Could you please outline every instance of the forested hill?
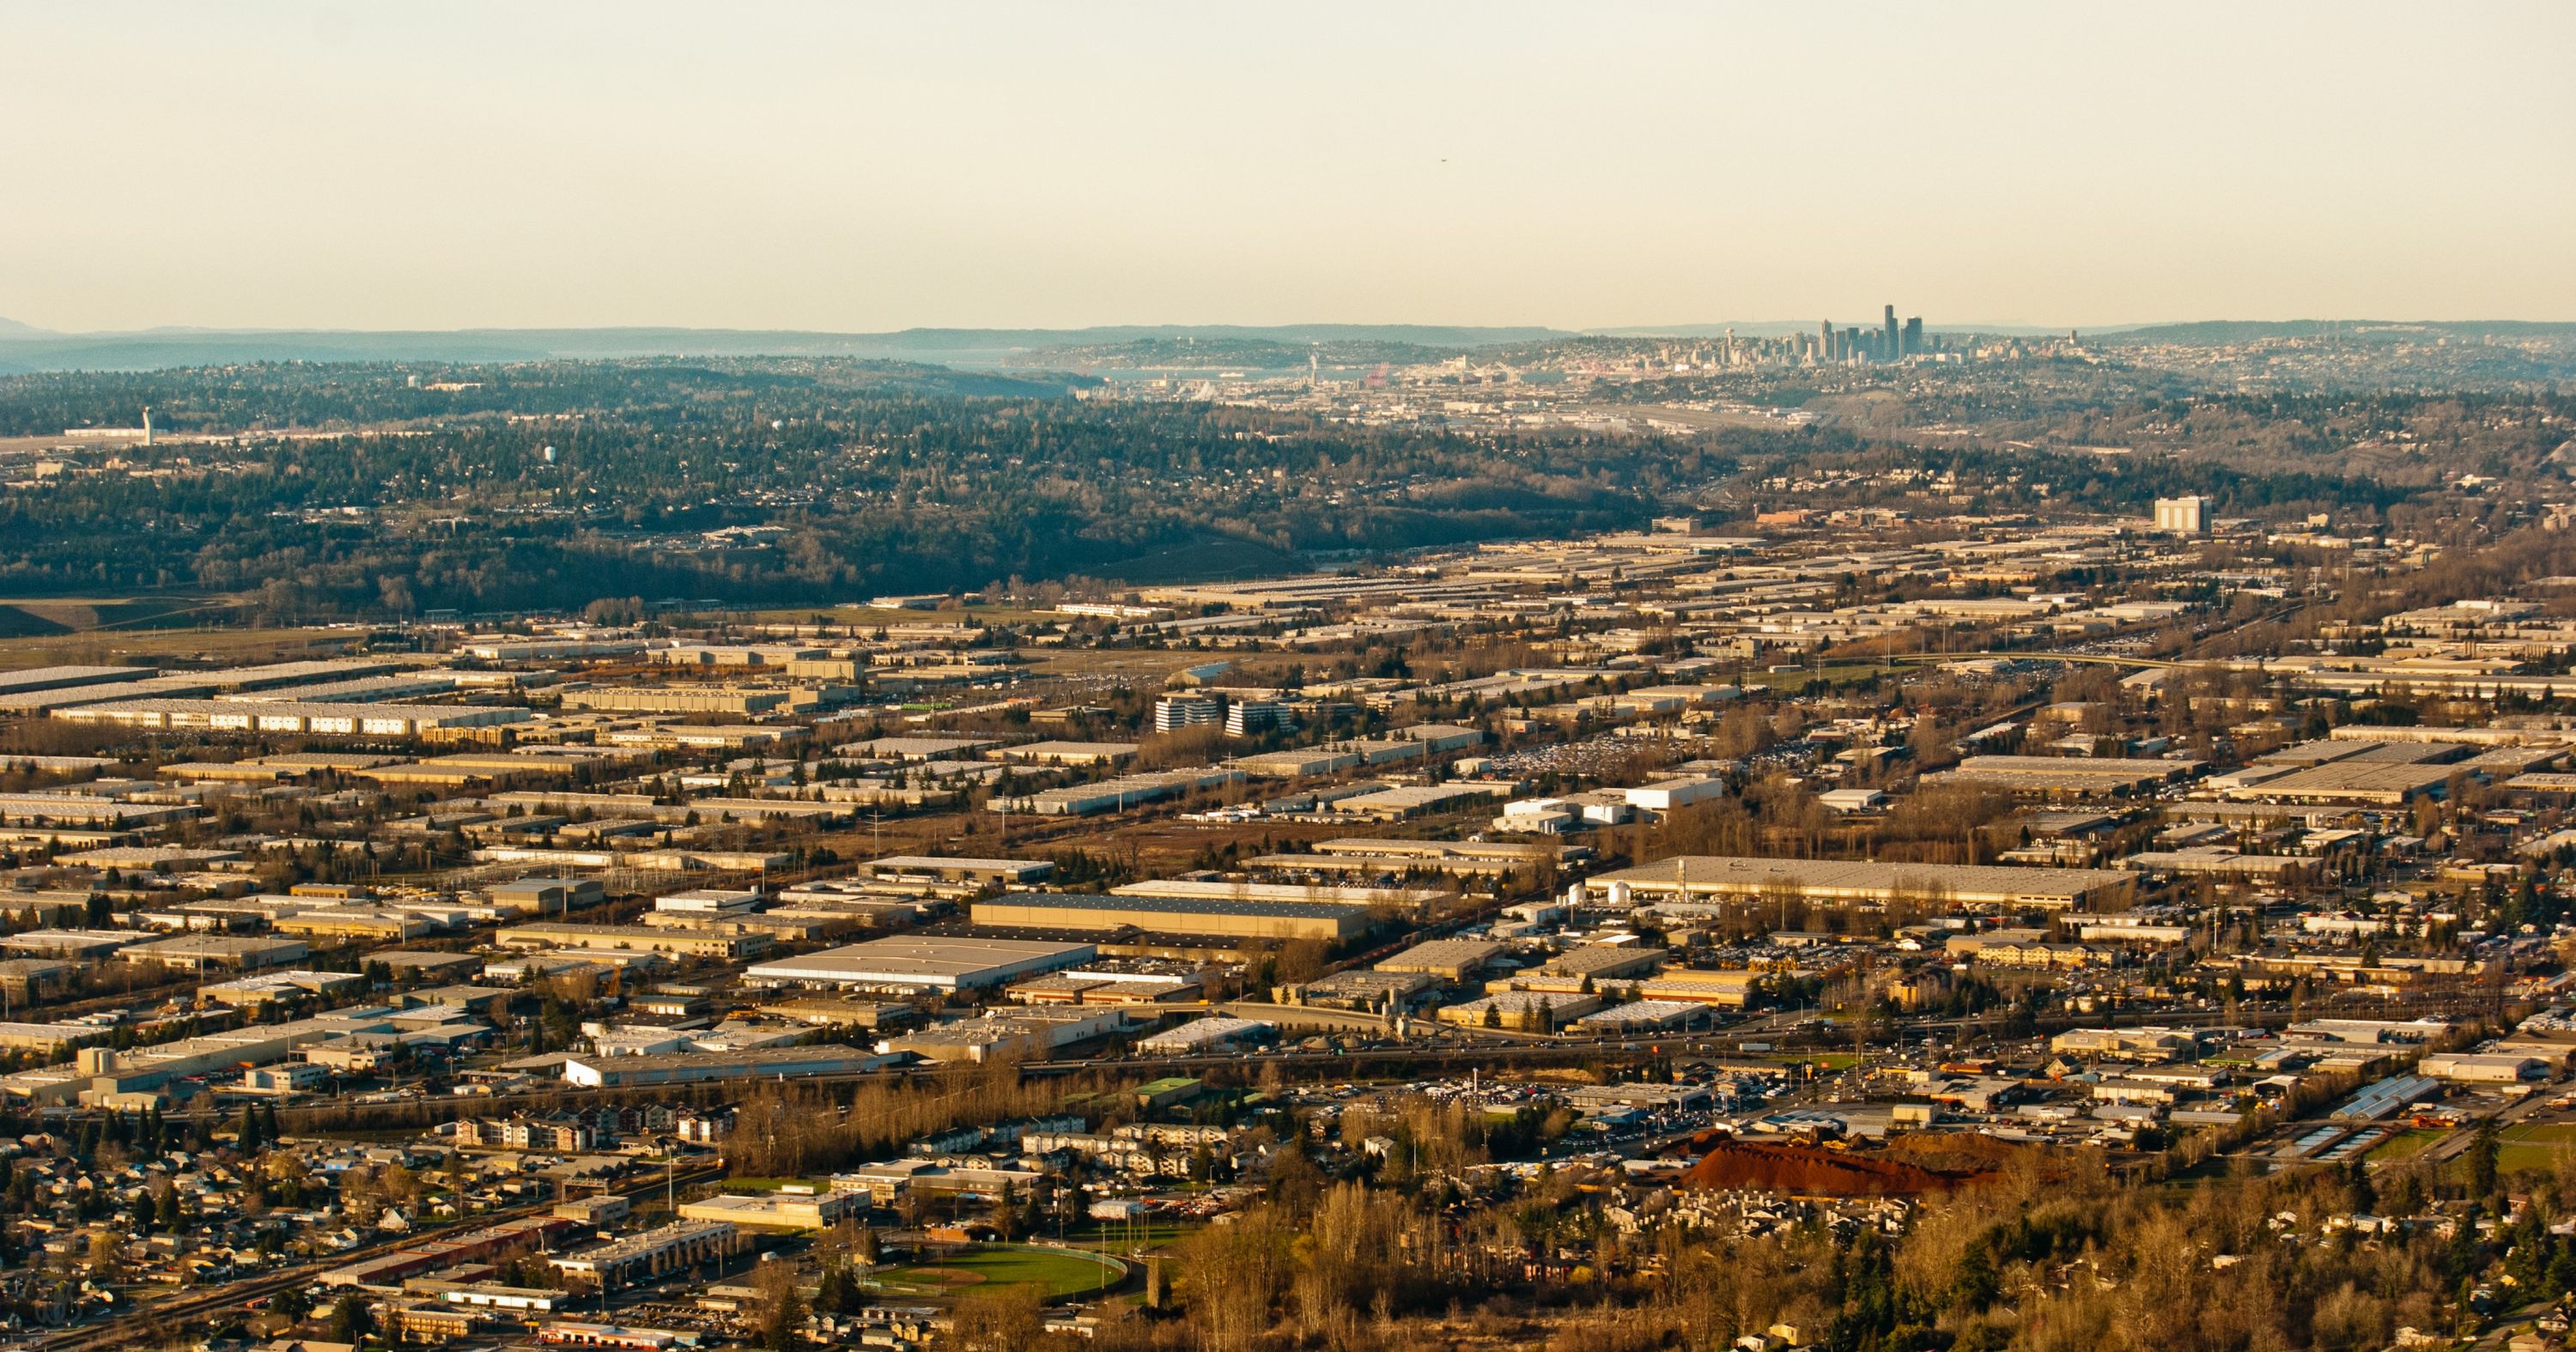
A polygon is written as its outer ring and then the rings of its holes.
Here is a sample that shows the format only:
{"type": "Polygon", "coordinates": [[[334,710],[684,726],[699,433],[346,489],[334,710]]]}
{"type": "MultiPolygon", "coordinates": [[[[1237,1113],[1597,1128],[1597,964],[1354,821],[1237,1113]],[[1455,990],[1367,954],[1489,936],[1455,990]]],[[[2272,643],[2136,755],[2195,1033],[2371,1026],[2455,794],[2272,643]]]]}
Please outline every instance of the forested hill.
{"type": "Polygon", "coordinates": [[[970,397],[874,364],[807,361],[558,363],[428,370],[288,364],[179,372],[0,378],[0,428],[132,424],[147,398],[168,435],[152,448],[112,444],[74,453],[67,469],[0,494],[0,588],[14,594],[165,589],[252,593],[278,618],[576,606],[599,596],[720,598],[747,603],[824,604],[887,592],[978,587],[1007,577],[1166,576],[1297,567],[1308,550],[1370,550],[1637,525],[1656,509],[1658,493],[1720,479],[1734,467],[1728,450],[1648,434],[1471,437],[1424,428],[1372,428],[1230,406],[1083,401],[1063,396],[970,397]]]}
{"type": "Polygon", "coordinates": [[[134,426],[147,406],[164,432],[234,433],[260,429],[338,430],[493,418],[593,414],[688,420],[730,411],[736,417],[758,416],[764,399],[805,410],[842,396],[893,395],[1051,399],[1099,382],[1080,375],[975,372],[909,362],[833,360],[652,359],[608,362],[555,361],[485,364],[256,364],[186,369],[36,373],[0,381],[0,436],[42,436],[86,425],[134,426]]]}

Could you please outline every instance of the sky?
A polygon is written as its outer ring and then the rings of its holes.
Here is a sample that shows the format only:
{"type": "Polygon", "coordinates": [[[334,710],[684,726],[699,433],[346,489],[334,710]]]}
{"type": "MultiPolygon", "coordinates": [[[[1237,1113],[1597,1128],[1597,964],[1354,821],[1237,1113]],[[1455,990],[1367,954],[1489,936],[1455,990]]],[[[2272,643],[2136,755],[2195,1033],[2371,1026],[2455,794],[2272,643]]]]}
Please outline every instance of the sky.
{"type": "Polygon", "coordinates": [[[1885,302],[1933,322],[2091,325],[2214,318],[2576,319],[2576,121],[2565,105],[2576,7],[2562,3],[2127,4],[1116,4],[164,4],[0,2],[0,317],[67,331],[177,326],[377,329],[641,325],[840,330],[1162,323],[1459,323],[1588,327],[1875,316],[1885,302]]]}

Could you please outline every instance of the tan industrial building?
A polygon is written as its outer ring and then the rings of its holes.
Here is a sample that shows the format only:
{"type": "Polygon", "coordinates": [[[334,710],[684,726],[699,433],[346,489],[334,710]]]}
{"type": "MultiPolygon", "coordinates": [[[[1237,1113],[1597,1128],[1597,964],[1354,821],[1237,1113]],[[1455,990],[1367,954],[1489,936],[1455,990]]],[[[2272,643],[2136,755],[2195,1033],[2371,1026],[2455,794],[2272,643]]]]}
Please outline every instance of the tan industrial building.
{"type": "Polygon", "coordinates": [[[701,930],[680,930],[638,926],[548,922],[520,926],[500,931],[495,937],[500,946],[522,948],[551,948],[566,947],[596,950],[659,952],[679,955],[730,959],[757,956],[771,948],[775,941],[766,933],[724,933],[701,930]]]}
{"type": "Polygon", "coordinates": [[[1742,1008],[1752,1000],[1760,974],[1742,970],[1716,971],[1669,969],[1641,982],[1631,983],[1635,995],[1644,1001],[1684,1002],[1742,1008]]]}
{"type": "Polygon", "coordinates": [[[534,715],[526,708],[495,706],[418,706],[353,703],[254,702],[209,699],[145,699],[100,703],[52,710],[51,717],[68,722],[113,724],[125,727],[334,735],[411,737],[438,730],[491,727],[529,721],[534,715]]]}
{"type": "Polygon", "coordinates": [[[783,709],[809,707],[819,701],[812,692],[785,689],[702,686],[661,686],[609,688],[567,691],[562,697],[565,708],[647,713],[719,713],[743,716],[783,709]]]}
{"type": "Polygon", "coordinates": [[[1366,909],[1328,903],[1199,898],[1110,896],[1071,894],[1022,894],[973,904],[973,923],[984,926],[1101,932],[1132,928],[1150,933],[1336,941],[1364,932],[1370,924],[1366,909]]]}
{"type": "Polygon", "coordinates": [[[1461,877],[1493,877],[1516,872],[1526,874],[1559,860],[1562,851],[1555,844],[1510,842],[1465,842],[1354,837],[1318,842],[1311,853],[1262,855],[1248,862],[1251,868],[1281,873],[1364,877],[1435,873],[1461,877]]]}
{"type": "Polygon", "coordinates": [[[1138,743],[1113,742],[1042,741],[995,749],[984,753],[986,758],[1000,761],[1071,766],[1102,766],[1116,764],[1133,758],[1140,748],[1138,743]]]}
{"type": "Polygon", "coordinates": [[[1953,770],[1925,776],[1926,782],[1960,783],[2028,797],[2128,796],[2187,779],[2203,768],[2199,761],[2096,759],[2072,757],[1989,755],[1967,757],[1953,770]]]}
{"type": "Polygon", "coordinates": [[[1522,1032],[1551,1032],[1603,1008],[1605,1002],[1597,996],[1574,993],[1503,991],[1434,1011],[1436,1021],[1470,1028],[1488,1026],[1522,1032]]]}
{"type": "Polygon", "coordinates": [[[1225,880],[1155,879],[1113,887],[1111,894],[1124,897],[1151,897],[1184,899],[1304,902],[1417,911],[1452,894],[1426,889],[1386,888],[1331,884],[1255,883],[1225,880]]]}
{"type": "Polygon", "coordinates": [[[777,959],[749,968],[748,977],[799,985],[944,990],[976,989],[1079,965],[1098,956],[1091,944],[923,935],[897,935],[804,955],[777,959]]]}
{"type": "Polygon", "coordinates": [[[861,866],[877,879],[900,880],[918,879],[981,885],[1039,883],[1054,873],[1053,861],[907,855],[885,857],[867,862],[861,866]]]}
{"type": "Polygon", "coordinates": [[[2126,905],[2136,891],[2137,875],[2119,870],[1788,859],[1722,856],[1684,856],[1596,876],[1585,885],[1594,896],[1617,896],[1622,889],[1637,901],[1669,905],[1785,899],[1846,905],[1881,905],[1902,900],[1951,906],[2049,910],[2112,909],[2126,905]]]}
{"type": "Polygon", "coordinates": [[[1485,940],[1463,939],[1439,939],[1417,944],[1376,964],[1374,969],[1380,972],[1428,974],[1452,982],[1462,981],[1482,970],[1488,961],[1505,952],[1505,945],[1485,940]]]}
{"type": "Polygon", "coordinates": [[[2418,797],[2443,795],[2452,775],[2465,773],[2463,767],[2451,764],[2415,762],[2394,763],[2356,758],[2326,763],[2228,790],[2229,798],[2396,807],[2418,797]]]}

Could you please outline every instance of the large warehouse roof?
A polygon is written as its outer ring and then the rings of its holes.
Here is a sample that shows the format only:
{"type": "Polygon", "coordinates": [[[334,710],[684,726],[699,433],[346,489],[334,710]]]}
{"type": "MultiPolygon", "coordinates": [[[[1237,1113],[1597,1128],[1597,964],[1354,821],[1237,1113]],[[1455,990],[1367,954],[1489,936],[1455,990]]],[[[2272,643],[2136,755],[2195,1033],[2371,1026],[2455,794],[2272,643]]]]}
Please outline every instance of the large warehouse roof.
{"type": "Polygon", "coordinates": [[[758,963],[747,970],[751,977],[800,982],[881,986],[980,987],[1027,975],[1071,966],[1090,960],[1097,952],[1090,944],[955,937],[899,936],[858,943],[811,954],[758,963]]]}
{"type": "Polygon", "coordinates": [[[1596,890],[1620,882],[1639,894],[1680,899],[1762,897],[1782,890],[1803,898],[1842,901],[1884,901],[1903,896],[1956,903],[2049,907],[2075,907],[2098,897],[2125,896],[2135,885],[2134,876],[2117,870],[1790,859],[1719,856],[1684,856],[1596,876],[1588,885],[1596,890]]]}
{"type": "Polygon", "coordinates": [[[1052,861],[964,857],[897,855],[867,861],[863,866],[878,874],[927,874],[944,877],[996,879],[1022,881],[1043,877],[1053,872],[1055,865],[1052,861]]]}
{"type": "Polygon", "coordinates": [[[1340,904],[1293,901],[1078,894],[1025,893],[973,904],[973,918],[978,925],[1109,931],[1129,927],[1150,932],[1268,937],[1344,938],[1367,928],[1369,915],[1361,908],[1340,904]]]}
{"type": "Polygon", "coordinates": [[[1984,755],[1964,758],[1955,769],[1924,777],[1929,780],[1969,783],[2010,792],[2100,794],[2127,794],[2195,775],[2203,766],[2195,761],[2096,759],[2067,757],[1984,755]]]}
{"type": "Polygon", "coordinates": [[[1320,904],[1370,906],[1378,905],[1405,906],[1441,900],[1451,894],[1429,889],[1385,888],[1324,884],[1265,884],[1222,880],[1154,879],[1112,887],[1111,894],[1122,897],[1296,902],[1320,904]]]}

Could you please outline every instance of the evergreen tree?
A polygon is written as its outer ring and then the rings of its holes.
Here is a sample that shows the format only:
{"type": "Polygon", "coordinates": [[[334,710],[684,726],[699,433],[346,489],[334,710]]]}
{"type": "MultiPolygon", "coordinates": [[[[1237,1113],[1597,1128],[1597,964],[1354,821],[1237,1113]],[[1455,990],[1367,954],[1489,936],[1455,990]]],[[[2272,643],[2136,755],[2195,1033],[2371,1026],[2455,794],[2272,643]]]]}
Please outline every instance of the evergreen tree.
{"type": "Polygon", "coordinates": [[[333,1308],[330,1324],[333,1340],[354,1345],[374,1330],[374,1320],[367,1302],[355,1294],[343,1296],[333,1308]]]}
{"type": "Polygon", "coordinates": [[[2483,1199],[2493,1196],[2498,1186],[2499,1141],[2492,1119],[2481,1121],[2475,1132],[2469,1152],[2470,1189],[2473,1199],[2483,1199]]]}
{"type": "Polygon", "coordinates": [[[813,1304],[816,1312],[829,1315],[839,1315],[858,1308],[863,1302],[857,1285],[845,1265],[834,1264],[822,1275],[813,1304]]]}

